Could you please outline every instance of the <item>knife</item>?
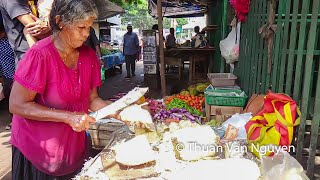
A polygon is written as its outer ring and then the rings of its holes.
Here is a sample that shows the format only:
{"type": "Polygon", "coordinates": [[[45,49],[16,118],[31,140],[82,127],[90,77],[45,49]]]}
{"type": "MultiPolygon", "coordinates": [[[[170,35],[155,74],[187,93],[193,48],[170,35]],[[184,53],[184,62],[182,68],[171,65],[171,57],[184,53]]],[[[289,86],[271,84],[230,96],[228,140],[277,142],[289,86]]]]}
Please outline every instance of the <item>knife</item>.
{"type": "Polygon", "coordinates": [[[147,87],[144,88],[136,87],[134,89],[130,91],[124,96],[118,100],[111,104],[97,111],[90,113],[89,115],[97,120],[104,118],[109,115],[114,114],[119,110],[124,108],[132,104],[137,101],[148,92],[149,88],[147,87]]]}

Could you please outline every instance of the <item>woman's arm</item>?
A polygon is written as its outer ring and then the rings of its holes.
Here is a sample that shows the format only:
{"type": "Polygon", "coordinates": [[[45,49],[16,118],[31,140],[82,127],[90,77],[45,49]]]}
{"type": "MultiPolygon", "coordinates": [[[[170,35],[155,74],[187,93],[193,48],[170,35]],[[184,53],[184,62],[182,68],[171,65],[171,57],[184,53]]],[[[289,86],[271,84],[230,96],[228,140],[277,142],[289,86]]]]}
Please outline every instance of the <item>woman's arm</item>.
{"type": "Polygon", "coordinates": [[[38,18],[31,14],[25,14],[17,17],[18,20],[25,26],[26,30],[23,31],[25,31],[32,36],[37,38],[38,39],[42,39],[50,35],[50,29],[47,22],[40,21],[38,18]]]}
{"type": "Polygon", "coordinates": [[[45,121],[62,122],[68,124],[76,131],[81,131],[89,127],[89,123],[96,122],[93,118],[88,116],[84,113],[75,113],[67,111],[49,108],[34,102],[35,97],[37,92],[28,89],[24,87],[16,81],[14,81],[9,102],[9,109],[12,114],[18,115],[31,120],[41,121],[45,121]]]}
{"type": "Polygon", "coordinates": [[[30,48],[31,47],[39,40],[35,37],[33,36],[32,36],[28,33],[27,28],[24,28],[23,32],[27,41],[27,42],[30,48]]]}
{"type": "Polygon", "coordinates": [[[89,107],[91,111],[96,111],[101,109],[111,104],[111,102],[109,101],[105,101],[100,98],[97,91],[97,88],[93,88],[91,91],[90,96],[90,107],[89,107]]]}
{"type": "MultiPolygon", "coordinates": [[[[101,109],[111,104],[113,102],[109,101],[105,101],[101,99],[98,95],[97,88],[95,88],[91,90],[90,101],[90,110],[92,111],[96,111],[101,109]]],[[[119,111],[114,114],[108,115],[107,118],[115,118],[121,120],[121,118],[119,114],[119,111]]]]}

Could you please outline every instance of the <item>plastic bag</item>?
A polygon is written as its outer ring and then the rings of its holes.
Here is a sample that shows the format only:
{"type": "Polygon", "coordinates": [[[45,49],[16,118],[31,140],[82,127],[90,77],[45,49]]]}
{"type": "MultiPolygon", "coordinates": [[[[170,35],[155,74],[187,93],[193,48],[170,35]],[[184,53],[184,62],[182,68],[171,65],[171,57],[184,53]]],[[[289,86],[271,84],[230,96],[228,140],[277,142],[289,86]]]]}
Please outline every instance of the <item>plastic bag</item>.
{"type": "Polygon", "coordinates": [[[233,27],[231,32],[228,34],[227,38],[221,41],[220,42],[220,49],[222,57],[224,57],[226,61],[227,64],[229,64],[233,63],[238,60],[239,56],[239,52],[240,36],[240,31],[241,23],[239,22],[236,27],[233,27]]]}
{"type": "Polygon", "coordinates": [[[238,129],[239,129],[238,134],[236,139],[247,139],[247,134],[244,126],[252,117],[251,113],[239,114],[238,113],[234,115],[222,124],[222,126],[226,132],[228,128],[229,123],[231,125],[238,129]]]}
{"type": "Polygon", "coordinates": [[[105,73],[106,69],[102,66],[101,67],[101,80],[104,81],[105,81],[105,73]]]}
{"type": "MultiPolygon", "coordinates": [[[[299,125],[301,113],[296,103],[292,98],[287,95],[279,93],[273,93],[270,90],[264,99],[263,109],[252,118],[248,122],[245,126],[247,133],[247,137],[249,144],[249,149],[252,153],[258,157],[260,156],[259,147],[268,145],[272,144],[283,147],[290,146],[293,139],[293,135],[295,126],[299,125]],[[251,148],[253,147],[257,147],[259,148],[251,148]]],[[[263,154],[266,156],[273,156],[275,152],[274,153],[274,149],[269,149],[263,154]]]]}
{"type": "Polygon", "coordinates": [[[287,152],[285,151],[281,151],[280,149],[279,153],[276,154],[272,157],[265,156],[261,156],[262,169],[263,179],[266,180],[309,180],[309,179],[304,172],[303,168],[300,163],[287,152]]]}

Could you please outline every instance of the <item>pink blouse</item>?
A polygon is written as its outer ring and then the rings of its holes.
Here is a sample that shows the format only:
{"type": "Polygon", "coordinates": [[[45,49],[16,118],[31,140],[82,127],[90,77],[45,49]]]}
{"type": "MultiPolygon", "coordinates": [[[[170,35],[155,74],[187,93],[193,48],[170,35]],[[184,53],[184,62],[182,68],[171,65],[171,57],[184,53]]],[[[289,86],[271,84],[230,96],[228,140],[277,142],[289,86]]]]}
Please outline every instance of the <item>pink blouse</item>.
{"type": "MultiPolygon", "coordinates": [[[[27,51],[24,57],[19,63],[14,77],[16,81],[26,88],[37,92],[35,102],[50,108],[65,110],[73,112],[88,112],[89,104],[90,90],[101,85],[100,64],[94,51],[86,46],[79,47],[79,57],[76,69],[71,69],[65,65],[58,52],[51,40],[51,36],[40,41],[27,51]]],[[[27,119],[17,115],[13,115],[12,122],[12,126],[11,143],[20,150],[29,161],[39,170],[50,175],[59,176],[69,174],[81,167],[84,162],[86,151],[86,137],[84,131],[79,133],[72,130],[71,126],[64,123],[39,121],[27,119]]]]}

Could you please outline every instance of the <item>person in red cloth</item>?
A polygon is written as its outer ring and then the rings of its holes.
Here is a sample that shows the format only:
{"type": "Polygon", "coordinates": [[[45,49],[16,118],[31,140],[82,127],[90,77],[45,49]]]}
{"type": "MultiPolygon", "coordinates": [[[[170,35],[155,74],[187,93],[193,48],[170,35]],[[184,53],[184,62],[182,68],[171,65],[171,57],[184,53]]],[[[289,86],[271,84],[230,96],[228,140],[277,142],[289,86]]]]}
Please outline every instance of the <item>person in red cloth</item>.
{"type": "Polygon", "coordinates": [[[55,0],[52,5],[52,9],[49,19],[51,30],[53,35],[37,42],[28,50],[19,64],[15,74],[9,105],[10,111],[13,115],[11,139],[12,149],[12,180],[70,179],[78,173],[82,166],[87,155],[87,138],[85,130],[89,128],[89,123],[94,123],[95,119],[88,115],[88,110],[97,111],[109,104],[98,96],[97,89],[101,84],[100,64],[94,50],[83,44],[89,35],[89,30],[98,14],[94,3],[90,0],[55,0]]]}

